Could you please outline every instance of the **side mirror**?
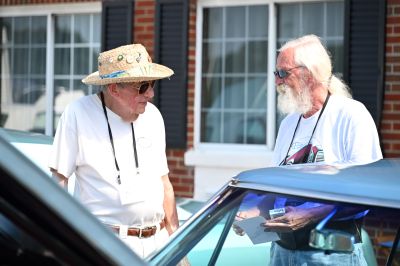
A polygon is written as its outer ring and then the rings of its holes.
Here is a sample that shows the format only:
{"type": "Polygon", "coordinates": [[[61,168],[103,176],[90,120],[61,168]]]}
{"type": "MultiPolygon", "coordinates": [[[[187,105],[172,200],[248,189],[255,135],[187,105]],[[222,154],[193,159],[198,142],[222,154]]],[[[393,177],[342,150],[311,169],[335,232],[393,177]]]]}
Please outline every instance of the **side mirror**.
{"type": "Polygon", "coordinates": [[[326,229],[313,229],[310,234],[309,245],[314,248],[323,250],[327,251],[346,252],[352,252],[354,249],[355,238],[353,235],[343,231],[326,229]]]}

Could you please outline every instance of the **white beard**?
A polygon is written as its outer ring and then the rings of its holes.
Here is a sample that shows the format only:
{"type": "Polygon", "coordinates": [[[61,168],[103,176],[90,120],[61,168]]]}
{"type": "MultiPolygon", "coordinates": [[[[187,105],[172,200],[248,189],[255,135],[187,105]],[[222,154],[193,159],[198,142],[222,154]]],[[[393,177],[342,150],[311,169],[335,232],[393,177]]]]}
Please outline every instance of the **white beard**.
{"type": "Polygon", "coordinates": [[[296,113],[305,114],[312,109],[312,104],[311,97],[310,88],[304,84],[302,84],[304,89],[298,94],[295,93],[293,89],[285,84],[282,84],[277,86],[278,96],[278,107],[279,111],[283,114],[287,114],[296,113]]]}

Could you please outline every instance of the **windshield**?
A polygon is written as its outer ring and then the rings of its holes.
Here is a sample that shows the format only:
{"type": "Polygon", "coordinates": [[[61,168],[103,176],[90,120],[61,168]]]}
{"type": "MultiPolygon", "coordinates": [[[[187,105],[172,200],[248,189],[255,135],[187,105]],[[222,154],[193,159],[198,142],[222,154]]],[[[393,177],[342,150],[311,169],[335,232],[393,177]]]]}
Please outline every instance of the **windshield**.
{"type": "MultiPolygon", "coordinates": [[[[152,264],[163,265],[175,265],[183,259],[191,265],[277,265],[276,250],[282,247],[289,250],[317,250],[328,259],[341,260],[341,255],[357,251],[360,255],[360,259],[370,265],[385,265],[390,255],[399,225],[400,213],[398,209],[392,209],[308,198],[250,190],[234,188],[227,192],[202,212],[185,223],[180,233],[161,251],[149,259],[152,264]],[[306,219],[309,211],[321,211],[321,216],[306,226],[297,228],[291,228],[292,219],[306,219]]],[[[394,261],[400,262],[398,253],[394,252],[392,256],[394,261]]]]}

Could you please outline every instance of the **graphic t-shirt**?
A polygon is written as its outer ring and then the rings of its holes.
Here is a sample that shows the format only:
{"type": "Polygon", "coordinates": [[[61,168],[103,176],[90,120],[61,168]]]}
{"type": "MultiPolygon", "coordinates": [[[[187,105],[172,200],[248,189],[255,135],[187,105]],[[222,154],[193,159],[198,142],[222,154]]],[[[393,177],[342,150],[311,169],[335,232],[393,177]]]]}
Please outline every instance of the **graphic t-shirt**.
{"type": "Polygon", "coordinates": [[[357,101],[345,97],[332,95],[329,100],[312,137],[312,132],[317,121],[320,111],[308,118],[301,117],[297,131],[295,130],[300,114],[295,113],[287,116],[282,122],[280,126],[274,151],[274,165],[322,162],[331,163],[344,163],[363,164],[373,162],[382,158],[378,135],[375,124],[371,116],[363,104],[357,101]],[[290,146],[294,133],[295,135],[292,145],[290,146]]]}

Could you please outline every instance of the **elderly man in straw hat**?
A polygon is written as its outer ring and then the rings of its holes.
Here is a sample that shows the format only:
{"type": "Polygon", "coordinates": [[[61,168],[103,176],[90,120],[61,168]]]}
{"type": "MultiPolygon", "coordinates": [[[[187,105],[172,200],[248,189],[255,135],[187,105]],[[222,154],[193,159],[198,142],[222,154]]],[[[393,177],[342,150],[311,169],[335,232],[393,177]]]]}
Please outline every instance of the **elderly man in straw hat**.
{"type": "Polygon", "coordinates": [[[165,150],[165,132],[163,119],[159,111],[150,101],[154,95],[154,82],[159,79],[167,78],[173,75],[173,71],[165,66],[153,63],[145,48],[139,44],[131,44],[101,53],[98,59],[98,71],[91,74],[81,81],[86,84],[102,85],[103,89],[97,94],[85,96],[68,105],[60,119],[55,136],[49,166],[54,176],[58,177],[62,185],[66,185],[68,178],[75,172],[78,188],[76,193],[81,202],[110,229],[114,232],[138,254],[144,257],[167,241],[169,236],[178,226],[178,221],[173,188],[168,177],[168,168],[165,150]]]}

